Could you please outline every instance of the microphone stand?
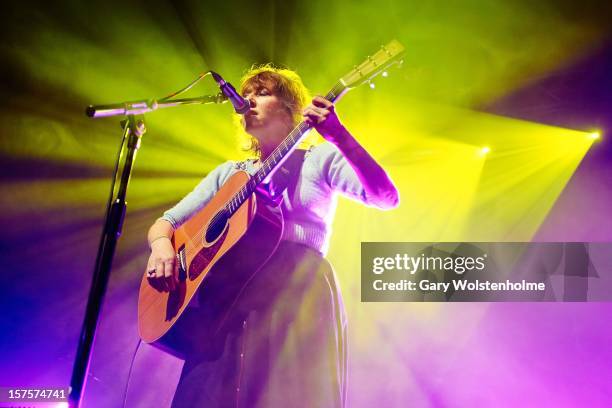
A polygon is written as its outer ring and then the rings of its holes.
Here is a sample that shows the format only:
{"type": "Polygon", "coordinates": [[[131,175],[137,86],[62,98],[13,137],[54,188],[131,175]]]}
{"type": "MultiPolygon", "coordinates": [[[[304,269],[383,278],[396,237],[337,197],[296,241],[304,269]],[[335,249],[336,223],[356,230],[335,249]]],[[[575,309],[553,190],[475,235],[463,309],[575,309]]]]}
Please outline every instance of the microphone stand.
{"type": "Polygon", "coordinates": [[[91,105],[86,108],[86,115],[93,118],[102,117],[122,115],[137,115],[153,111],[158,109],[183,105],[197,104],[224,103],[229,99],[222,93],[215,95],[208,95],[199,97],[176,99],[169,100],[165,99],[158,100],[144,100],[104,105],[91,105]]]}
{"type": "Polygon", "coordinates": [[[92,118],[110,116],[127,115],[127,119],[121,122],[123,129],[123,137],[112,184],[113,187],[107,208],[103,230],[98,249],[92,283],[89,294],[84,320],[82,326],[69,389],[68,401],[71,408],[78,408],[81,402],[89,368],[92,349],[100,313],[108,283],[116,246],[121,233],[127,205],[126,198],[128,186],[136,154],[141,142],[141,138],[146,131],[143,116],[135,116],[161,108],[192,104],[224,103],[227,99],[223,94],[217,95],[171,100],[126,102],[107,105],[90,105],[86,110],[86,115],[92,118]],[[126,143],[127,148],[116,196],[114,187],[126,143]]]}

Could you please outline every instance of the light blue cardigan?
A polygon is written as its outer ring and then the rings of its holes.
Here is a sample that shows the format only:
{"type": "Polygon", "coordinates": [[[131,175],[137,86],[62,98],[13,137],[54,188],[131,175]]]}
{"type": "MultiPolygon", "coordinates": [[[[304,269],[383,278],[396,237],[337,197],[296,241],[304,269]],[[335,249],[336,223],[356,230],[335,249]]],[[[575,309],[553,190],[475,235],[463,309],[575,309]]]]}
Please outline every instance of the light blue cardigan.
{"type": "MultiPolygon", "coordinates": [[[[373,206],[369,200],[355,172],[336,146],[327,141],[312,148],[305,154],[303,166],[295,188],[287,188],[284,192],[281,206],[285,224],[282,239],[307,245],[325,255],[328,249],[331,226],[337,203],[337,193],[373,206]]],[[[168,221],[177,228],[208,203],[221,186],[238,170],[244,170],[253,175],[258,169],[258,161],[248,160],[243,162],[228,161],[215,168],[188,194],[172,208],[165,212],[161,218],[168,221]]]]}

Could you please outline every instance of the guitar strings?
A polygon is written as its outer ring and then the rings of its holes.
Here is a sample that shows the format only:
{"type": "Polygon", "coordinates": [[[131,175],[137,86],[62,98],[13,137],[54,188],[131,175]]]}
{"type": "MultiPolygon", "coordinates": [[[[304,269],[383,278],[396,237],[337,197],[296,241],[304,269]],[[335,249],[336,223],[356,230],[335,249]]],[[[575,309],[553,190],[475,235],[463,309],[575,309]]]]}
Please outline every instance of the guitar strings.
{"type": "MultiPolygon", "coordinates": [[[[230,213],[229,217],[234,214],[237,209],[245,202],[252,193],[247,193],[250,189],[254,190],[261,180],[265,179],[264,173],[266,167],[270,168],[270,163],[269,159],[276,155],[280,152],[283,145],[286,150],[290,146],[286,144],[291,141],[291,145],[295,145],[301,135],[310,127],[304,122],[302,122],[292,130],[279,146],[272,152],[268,159],[262,163],[262,167],[251,177],[239,191],[234,194],[221,206],[222,210],[217,212],[213,217],[209,223],[205,224],[194,234],[192,239],[188,239],[189,244],[195,246],[196,243],[201,241],[208,226],[218,221],[223,211],[230,213]]],[[[191,250],[186,247],[185,251],[187,255],[191,255],[196,250],[191,250]]]]}

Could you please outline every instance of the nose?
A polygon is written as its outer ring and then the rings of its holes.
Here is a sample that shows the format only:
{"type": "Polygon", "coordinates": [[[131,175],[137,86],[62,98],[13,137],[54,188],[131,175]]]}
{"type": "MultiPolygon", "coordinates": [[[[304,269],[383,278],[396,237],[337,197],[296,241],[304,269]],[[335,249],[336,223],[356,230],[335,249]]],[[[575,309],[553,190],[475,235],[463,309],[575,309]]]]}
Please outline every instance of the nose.
{"type": "Polygon", "coordinates": [[[244,97],[249,101],[251,108],[255,107],[256,105],[255,99],[255,95],[251,94],[249,94],[244,97]]]}

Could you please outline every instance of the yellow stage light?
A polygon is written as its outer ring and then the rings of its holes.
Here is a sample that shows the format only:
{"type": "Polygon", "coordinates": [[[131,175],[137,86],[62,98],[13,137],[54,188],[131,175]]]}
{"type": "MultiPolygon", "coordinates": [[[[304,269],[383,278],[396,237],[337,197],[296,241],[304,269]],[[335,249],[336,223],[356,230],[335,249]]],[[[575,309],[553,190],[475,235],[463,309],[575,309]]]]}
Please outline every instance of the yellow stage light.
{"type": "Polygon", "coordinates": [[[598,131],[597,131],[590,133],[588,136],[593,140],[599,140],[601,137],[601,133],[598,131]]]}

